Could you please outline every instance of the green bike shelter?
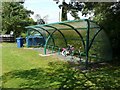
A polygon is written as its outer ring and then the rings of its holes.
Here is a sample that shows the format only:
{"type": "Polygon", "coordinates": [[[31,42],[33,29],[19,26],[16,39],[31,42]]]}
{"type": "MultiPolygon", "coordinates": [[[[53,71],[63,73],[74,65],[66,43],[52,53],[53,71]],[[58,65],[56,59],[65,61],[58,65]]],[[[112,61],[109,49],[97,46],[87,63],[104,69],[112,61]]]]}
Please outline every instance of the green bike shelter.
{"type": "Polygon", "coordinates": [[[95,62],[108,61],[112,59],[112,52],[111,45],[107,36],[105,32],[102,27],[100,27],[97,23],[93,21],[88,19],[83,19],[85,20],[78,20],[66,21],[54,23],[38,25],[28,26],[26,27],[27,31],[27,36],[38,33],[46,39],[46,41],[44,47],[44,54],[48,54],[47,53],[46,49],[50,47],[51,45],[52,49],[57,50],[61,51],[59,50],[64,47],[64,48],[67,47],[68,44],[73,45],[75,48],[75,53],[79,52],[81,53],[77,55],[80,56],[78,55],[84,56],[81,58],[84,58],[86,66],[87,66],[89,62],[95,62]]]}

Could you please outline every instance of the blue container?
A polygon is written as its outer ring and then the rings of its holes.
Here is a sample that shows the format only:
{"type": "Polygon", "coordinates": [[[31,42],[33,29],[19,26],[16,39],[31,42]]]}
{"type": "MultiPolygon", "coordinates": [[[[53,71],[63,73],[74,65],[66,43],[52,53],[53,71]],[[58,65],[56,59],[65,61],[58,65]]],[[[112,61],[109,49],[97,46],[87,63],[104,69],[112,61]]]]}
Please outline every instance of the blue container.
{"type": "Polygon", "coordinates": [[[26,37],[26,41],[27,47],[34,46],[41,46],[42,44],[42,47],[45,43],[45,39],[41,36],[34,35],[36,36],[30,36],[26,37]]]}
{"type": "Polygon", "coordinates": [[[17,43],[17,47],[19,48],[23,47],[23,38],[21,37],[17,38],[16,37],[17,43]]]}
{"type": "Polygon", "coordinates": [[[31,36],[27,37],[26,38],[26,43],[27,47],[33,46],[33,37],[31,36]]]}
{"type": "Polygon", "coordinates": [[[33,46],[37,46],[38,45],[37,36],[33,36],[33,46]]]}
{"type": "Polygon", "coordinates": [[[45,45],[45,41],[44,37],[40,36],[36,36],[35,38],[34,36],[34,41],[36,45],[44,46],[45,45]]]}

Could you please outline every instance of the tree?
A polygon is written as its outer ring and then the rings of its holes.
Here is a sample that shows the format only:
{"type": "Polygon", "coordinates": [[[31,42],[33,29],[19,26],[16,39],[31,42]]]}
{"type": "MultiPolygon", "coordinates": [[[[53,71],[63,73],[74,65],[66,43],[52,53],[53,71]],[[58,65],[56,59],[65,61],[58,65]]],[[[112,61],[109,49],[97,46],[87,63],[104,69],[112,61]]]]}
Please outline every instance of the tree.
{"type": "Polygon", "coordinates": [[[20,32],[24,32],[25,28],[24,30],[24,27],[31,24],[34,24],[34,22],[32,18],[30,18],[30,14],[32,14],[34,13],[30,10],[26,10],[22,4],[18,2],[3,2],[2,5],[2,33],[5,34],[9,34],[11,30],[12,31],[14,32],[14,35],[18,36],[22,33],[20,32]]]}
{"type": "Polygon", "coordinates": [[[95,3],[96,2],[92,3],[85,3],[85,8],[84,6],[83,14],[88,14],[89,11],[94,11],[94,20],[100,24],[102,27],[103,25],[103,27],[110,39],[112,45],[114,57],[118,58],[119,56],[120,58],[119,54],[120,48],[120,1],[118,2],[114,2],[100,3],[101,2],[97,3],[99,2],[95,3]]]}
{"type": "Polygon", "coordinates": [[[37,24],[46,24],[47,22],[48,15],[47,15],[42,18],[41,19],[41,15],[40,14],[36,14],[35,17],[37,20],[37,24]]]}
{"type": "MultiPolygon", "coordinates": [[[[67,20],[67,13],[70,12],[71,16],[73,16],[75,20],[78,19],[80,19],[79,15],[78,17],[78,12],[82,10],[83,6],[83,4],[78,2],[71,2],[68,4],[64,1],[66,0],[63,0],[62,4],[59,5],[60,10],[62,7],[62,10],[61,21],[63,21],[67,20]]],[[[57,5],[59,2],[56,0],[57,5]]]]}

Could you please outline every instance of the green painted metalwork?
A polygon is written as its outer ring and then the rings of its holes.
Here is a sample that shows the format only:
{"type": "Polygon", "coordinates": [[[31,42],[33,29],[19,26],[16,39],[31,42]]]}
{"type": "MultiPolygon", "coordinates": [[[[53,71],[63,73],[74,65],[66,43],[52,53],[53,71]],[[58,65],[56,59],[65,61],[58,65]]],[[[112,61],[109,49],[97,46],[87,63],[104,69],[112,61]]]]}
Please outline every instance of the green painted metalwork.
{"type": "MultiPolygon", "coordinates": [[[[40,28],[42,26],[30,26],[30,27],[31,28],[40,28]]],[[[74,29],[81,30],[87,30],[87,28],[76,28],[74,29]]],[[[71,29],[69,28],[63,28],[59,30],[72,30],[72,27],[71,29]]],[[[94,28],[98,29],[101,27],[93,27],[89,29],[96,29],[94,28]]],[[[50,29],[48,30],[52,30],[54,29],[50,29]]],[[[29,25],[28,27],[26,28],[29,28],[29,25]]],[[[44,27],[43,25],[42,27],[44,27]]],[[[45,30],[46,30],[46,29],[45,28],[45,30]]]]}
{"type": "MultiPolygon", "coordinates": [[[[47,30],[39,26],[36,26],[36,28],[40,28],[45,31],[50,35],[50,32],[47,30]]],[[[55,42],[53,36],[51,36],[54,46],[55,46],[55,42]]]]}
{"type": "MultiPolygon", "coordinates": [[[[26,28],[32,27],[35,28],[37,26],[43,27],[49,25],[47,26],[52,25],[54,25],[62,23],[68,23],[81,22],[86,20],[84,18],[83,20],[81,19],[79,20],[71,20],[60,22],[52,23],[48,24],[44,24],[40,25],[42,24],[38,25],[28,26],[26,28]]],[[[80,29],[87,29],[85,28],[77,28],[80,29]]],[[[66,28],[62,28],[65,29],[66,29],[66,28]]],[[[96,28],[97,28],[97,27],[96,26],[96,28]]],[[[69,28],[67,28],[67,29],[68,29],[69,28]]],[[[49,30],[50,30],[50,29],[49,28],[49,30]]]]}
{"type": "Polygon", "coordinates": [[[102,29],[101,27],[100,30],[97,31],[93,37],[93,38],[90,43],[89,46],[88,51],[89,51],[92,45],[95,38],[99,33],[102,29]]]}
{"type": "Polygon", "coordinates": [[[44,45],[44,53],[46,56],[46,45],[44,45]]]}
{"type": "Polygon", "coordinates": [[[78,29],[76,29],[72,26],[64,23],[60,23],[60,24],[65,25],[71,27],[74,31],[75,29],[75,31],[80,37],[82,41],[82,43],[84,47],[85,50],[85,43],[82,36],[77,30],[78,29]]]}
{"type": "MultiPolygon", "coordinates": [[[[45,26],[50,27],[54,29],[59,32],[62,36],[65,42],[66,47],[67,45],[67,41],[64,35],[60,30],[55,27],[48,25],[45,26]]],[[[53,34],[52,32],[51,36],[53,34]]]]}
{"type": "MultiPolygon", "coordinates": [[[[45,39],[44,35],[39,31],[34,28],[27,28],[30,30],[27,30],[27,38],[29,36],[29,32],[32,31],[38,31],[36,32],[40,33],[41,36],[45,39]]],[[[29,47],[28,44],[27,47],[29,47]]]]}
{"type": "MultiPolygon", "coordinates": [[[[50,37],[51,37],[51,33],[48,37],[44,46],[44,53],[46,56],[46,51],[48,42],[50,37]]],[[[56,31],[56,30],[55,29],[55,31],[56,31]]]]}
{"type": "Polygon", "coordinates": [[[49,36],[46,41],[46,42],[44,46],[44,53],[46,56],[46,51],[49,39],[50,39],[54,32],[58,31],[56,28],[49,36]]]}
{"type": "MultiPolygon", "coordinates": [[[[42,35],[44,39],[45,39],[44,35],[39,31],[34,28],[29,28],[30,30],[28,31],[36,31],[41,34],[41,37],[42,35]]],[[[27,35],[27,37],[28,37],[28,36],[27,35]]]]}
{"type": "Polygon", "coordinates": [[[89,52],[88,54],[89,50],[88,52],[89,44],[89,37],[90,25],[90,21],[89,20],[85,20],[87,21],[87,30],[86,43],[86,59],[85,64],[87,69],[88,65],[88,60],[89,52]]]}
{"type": "MultiPolygon", "coordinates": [[[[91,46],[95,43],[93,43],[96,39],[96,38],[101,31],[102,29],[97,23],[91,20],[85,19],[81,20],[78,20],[66,21],[54,23],[39,25],[29,26],[25,28],[29,28],[27,29],[32,28],[39,28],[47,32],[49,36],[47,37],[46,42],[44,46],[44,54],[48,53],[46,51],[48,44],[49,40],[53,38],[53,41],[54,45],[52,47],[52,53],[55,47],[55,37],[53,37],[53,36],[57,30],[60,34],[61,34],[63,38],[66,45],[67,46],[68,39],[65,36],[63,32],[60,31],[63,30],[73,30],[80,36],[76,38],[81,40],[84,47],[84,53],[83,51],[85,58],[86,56],[86,60],[85,62],[86,68],[88,67],[89,59],[87,59],[91,56],[88,54],[92,51],[90,49],[93,47],[91,46]],[[78,31],[81,30],[86,30],[84,35],[83,36],[80,34],[82,33],[78,31]],[[89,33],[92,32],[92,29],[97,31],[94,33],[89,33]],[[94,35],[92,37],[92,39],[90,35],[94,35]],[[87,40],[83,40],[86,38],[82,38],[85,37],[87,38],[85,39],[87,40]],[[50,30],[51,32],[51,33],[49,32],[50,30]],[[84,26],[81,26],[82,25],[84,26]]],[[[60,50],[61,50],[59,46],[57,50],[58,52],[58,54],[60,54],[60,50]]],[[[82,54],[80,53],[83,53],[78,51],[80,55],[79,54],[80,58],[82,54]]],[[[28,36],[28,31],[27,34],[28,36]]],[[[40,31],[39,29],[38,31],[40,31]]]]}

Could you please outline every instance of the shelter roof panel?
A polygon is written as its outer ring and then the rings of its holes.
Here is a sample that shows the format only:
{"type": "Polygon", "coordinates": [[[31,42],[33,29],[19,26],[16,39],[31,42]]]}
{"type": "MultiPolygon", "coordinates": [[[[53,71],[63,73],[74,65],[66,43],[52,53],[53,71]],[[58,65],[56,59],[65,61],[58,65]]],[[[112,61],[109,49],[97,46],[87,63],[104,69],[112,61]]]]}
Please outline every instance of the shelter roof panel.
{"type": "MultiPolygon", "coordinates": [[[[78,29],[85,30],[83,29],[87,30],[87,25],[88,27],[87,22],[84,18],[83,20],[76,20],[66,21],[54,23],[47,24],[37,25],[29,26],[25,28],[41,28],[40,31],[43,27],[43,29],[50,30],[54,30],[55,27],[56,28],[60,30],[70,30],[72,26],[73,27],[76,29],[78,29]],[[54,28],[52,28],[53,26],[54,28]]],[[[100,28],[94,21],[90,21],[90,28],[100,28]]]]}

